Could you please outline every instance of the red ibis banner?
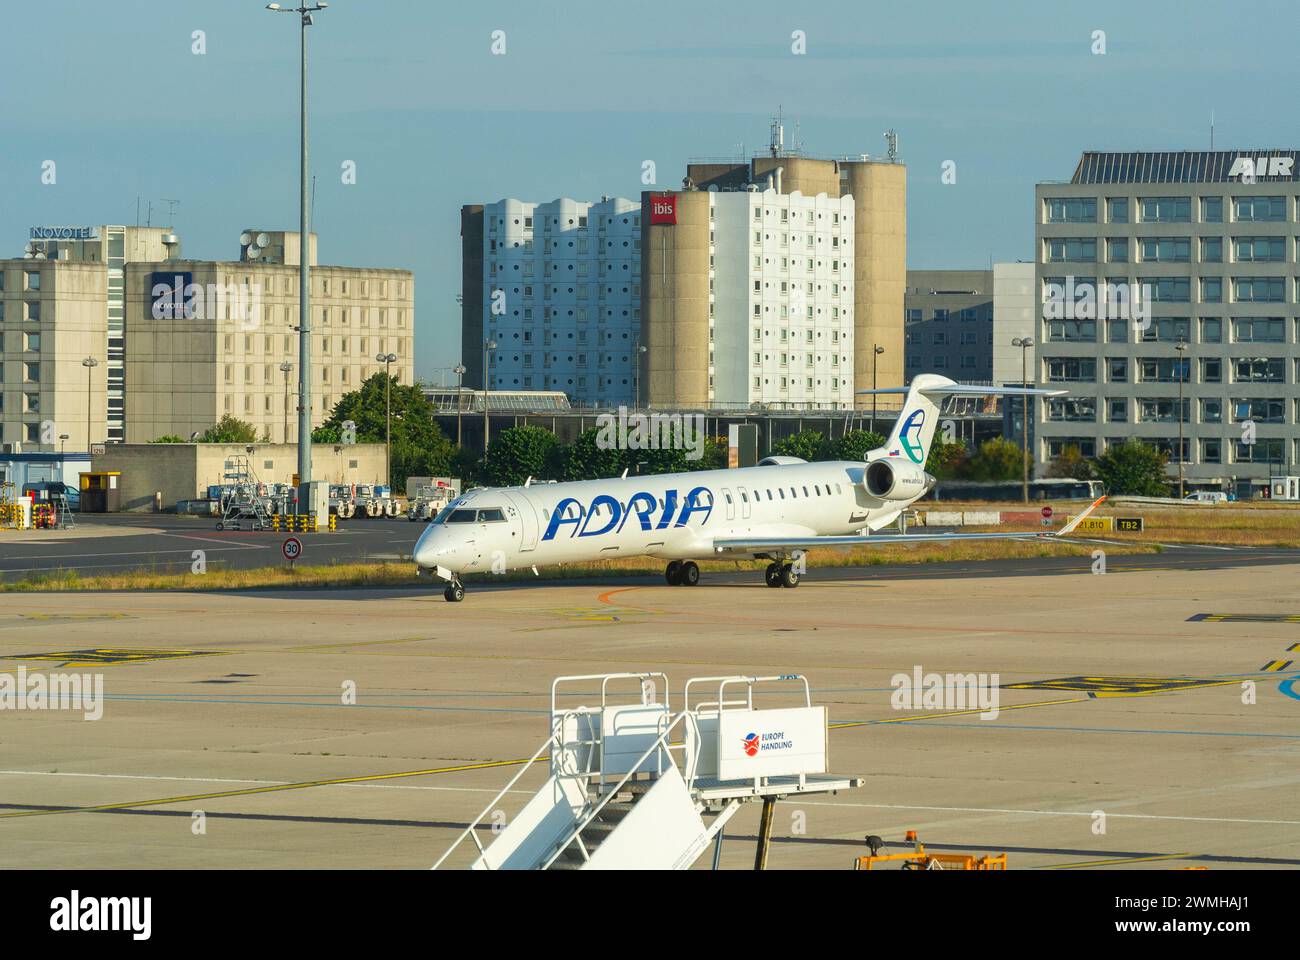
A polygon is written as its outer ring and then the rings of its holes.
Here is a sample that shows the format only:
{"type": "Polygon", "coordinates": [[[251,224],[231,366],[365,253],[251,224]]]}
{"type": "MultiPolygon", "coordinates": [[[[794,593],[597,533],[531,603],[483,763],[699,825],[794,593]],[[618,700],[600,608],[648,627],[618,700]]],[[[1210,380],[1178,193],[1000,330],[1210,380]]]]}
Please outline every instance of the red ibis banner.
{"type": "Polygon", "coordinates": [[[677,224],[676,207],[676,194],[670,193],[660,195],[650,194],[651,214],[650,221],[652,225],[662,224],[673,225],[677,224]]]}

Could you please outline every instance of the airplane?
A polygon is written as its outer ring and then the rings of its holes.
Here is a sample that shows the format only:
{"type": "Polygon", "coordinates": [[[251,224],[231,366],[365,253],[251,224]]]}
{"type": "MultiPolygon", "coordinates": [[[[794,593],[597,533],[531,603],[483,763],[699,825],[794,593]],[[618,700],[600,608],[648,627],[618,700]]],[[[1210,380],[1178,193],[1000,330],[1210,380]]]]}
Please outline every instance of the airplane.
{"type": "Polygon", "coordinates": [[[694,586],[700,582],[700,559],[769,560],[764,579],[769,587],[797,588],[801,577],[798,562],[808,549],[987,539],[1058,539],[1067,535],[1106,498],[1098,499],[1060,532],[870,534],[892,523],[937,482],[924,469],[944,399],[951,396],[1056,396],[1065,390],[968,386],[935,374],[919,374],[907,386],[859,393],[905,393],[906,402],[885,445],[869,452],[864,461],[809,462],[790,456],[768,456],[752,467],[569,482],[527,482],[522,486],[471,489],[445,507],[421,535],[412,551],[418,574],[445,580],[444,599],[458,603],[465,597],[462,574],[624,557],[648,556],[666,560],[665,579],[670,586],[694,586]]]}

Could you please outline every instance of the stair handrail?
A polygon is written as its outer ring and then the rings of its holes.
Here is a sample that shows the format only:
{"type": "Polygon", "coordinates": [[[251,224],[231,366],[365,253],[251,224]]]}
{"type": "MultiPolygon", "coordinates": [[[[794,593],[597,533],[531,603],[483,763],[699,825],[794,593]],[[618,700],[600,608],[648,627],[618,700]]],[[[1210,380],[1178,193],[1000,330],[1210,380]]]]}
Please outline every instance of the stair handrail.
{"type": "Polygon", "coordinates": [[[671,720],[639,758],[631,766],[614,787],[605,793],[581,821],[558,846],[541,866],[542,871],[548,869],[561,854],[576,840],[584,860],[589,860],[590,856],[579,837],[586,828],[639,770],[641,764],[650,758],[652,754],[661,749],[668,753],[671,762],[671,750],[676,749],[685,749],[685,744],[672,745],[667,742],[668,736],[677,725],[685,720],[689,722],[694,719],[687,711],[683,711],[671,720]]]}
{"type": "MultiPolygon", "coordinates": [[[[500,801],[541,757],[543,753],[560,744],[567,719],[589,711],[584,708],[576,708],[566,712],[558,718],[558,722],[553,718],[552,733],[523,765],[511,780],[506,784],[457,838],[431,869],[437,870],[467,837],[473,839],[480,856],[485,855],[485,849],[476,832],[477,828],[489,815],[500,801]]],[[[575,777],[590,776],[591,753],[588,753],[588,770],[584,773],[565,773],[561,769],[557,775],[575,777]]],[[[574,741],[588,744],[599,741],[574,741]]]]}

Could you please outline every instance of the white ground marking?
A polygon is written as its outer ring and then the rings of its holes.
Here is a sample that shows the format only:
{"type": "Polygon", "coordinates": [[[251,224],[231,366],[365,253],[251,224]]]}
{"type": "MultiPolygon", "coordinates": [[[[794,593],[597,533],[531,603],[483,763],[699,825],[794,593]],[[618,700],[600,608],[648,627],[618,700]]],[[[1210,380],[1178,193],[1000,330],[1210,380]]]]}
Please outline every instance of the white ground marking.
{"type": "MultiPolygon", "coordinates": [[[[1093,817],[1093,812],[999,808],[980,808],[886,804],[854,803],[848,802],[840,803],[788,800],[784,802],[816,806],[867,808],[944,812],[956,812],[1085,817],[1093,817]]],[[[1300,821],[1235,818],[1225,818],[1114,813],[1107,811],[1106,816],[1113,819],[1163,820],[1214,823],[1234,823],[1270,825],[1300,826],[1300,821]]]]}

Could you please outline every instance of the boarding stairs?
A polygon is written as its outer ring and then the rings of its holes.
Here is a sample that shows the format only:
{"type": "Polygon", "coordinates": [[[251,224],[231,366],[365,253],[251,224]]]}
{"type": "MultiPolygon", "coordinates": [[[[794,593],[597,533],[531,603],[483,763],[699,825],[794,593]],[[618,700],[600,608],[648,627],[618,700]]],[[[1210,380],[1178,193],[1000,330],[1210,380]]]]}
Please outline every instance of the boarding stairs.
{"type": "Polygon", "coordinates": [[[695,678],[686,684],[682,709],[674,713],[670,708],[667,676],[659,672],[557,677],[552,686],[550,735],[434,866],[455,865],[448,862],[467,839],[473,843],[471,869],[689,869],[714,842],[716,867],[724,827],[744,803],[760,800],[765,804],[758,862],[765,862],[773,803],[793,794],[826,793],[862,785],[862,779],[826,775],[826,708],[812,706],[807,681],[801,676],[695,678]],[[529,771],[547,762],[547,779],[518,812],[507,818],[500,806],[529,771]],[[801,707],[754,709],[754,689],[793,684],[802,686],[801,707]],[[573,686],[591,687],[600,683],[599,706],[564,705],[574,697],[573,686]]]}

